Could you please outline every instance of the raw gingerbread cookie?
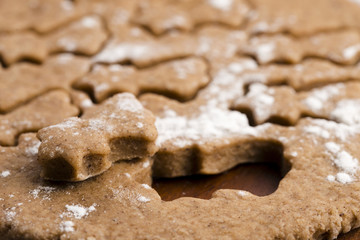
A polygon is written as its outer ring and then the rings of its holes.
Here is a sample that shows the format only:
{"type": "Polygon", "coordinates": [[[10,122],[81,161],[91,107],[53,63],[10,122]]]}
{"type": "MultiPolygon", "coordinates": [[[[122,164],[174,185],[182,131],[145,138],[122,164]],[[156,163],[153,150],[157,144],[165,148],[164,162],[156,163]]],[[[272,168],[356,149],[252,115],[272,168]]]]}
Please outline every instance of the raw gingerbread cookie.
{"type": "Polygon", "coordinates": [[[94,62],[107,63],[119,63],[130,62],[140,67],[148,66],[161,61],[170,60],[176,58],[186,57],[192,54],[196,51],[196,39],[190,35],[178,33],[167,34],[159,38],[156,38],[139,27],[133,27],[127,25],[119,27],[118,31],[115,33],[102,50],[93,59],[94,62]]]}
{"type": "Polygon", "coordinates": [[[50,53],[67,52],[74,52],[89,55],[95,54],[100,48],[106,39],[107,38],[107,34],[99,17],[90,15],[82,18],[48,34],[44,35],[39,35],[29,31],[8,33],[0,34],[0,52],[6,64],[10,65],[15,62],[22,59],[30,59],[41,63],[50,53]]]}
{"type": "Polygon", "coordinates": [[[133,21],[149,28],[156,34],[160,34],[166,31],[175,29],[186,30],[188,31],[193,29],[195,25],[215,22],[228,25],[234,27],[238,27],[245,19],[250,10],[250,8],[247,2],[242,0],[201,0],[197,1],[181,0],[177,1],[165,0],[140,1],[138,13],[134,16],[133,21]]]}
{"type": "Polygon", "coordinates": [[[0,115],[0,145],[14,145],[16,142],[16,137],[20,134],[26,132],[35,132],[44,127],[58,123],[67,117],[76,116],[80,111],[70,103],[70,98],[68,94],[60,90],[56,90],[44,94],[32,100],[28,103],[19,107],[13,111],[3,115],[0,115]]]}
{"type": "Polygon", "coordinates": [[[258,125],[267,122],[271,122],[280,123],[284,125],[293,125],[297,122],[301,115],[301,105],[295,90],[287,86],[269,87],[259,83],[254,83],[249,86],[249,90],[245,96],[238,99],[233,103],[232,108],[240,111],[246,113],[250,121],[254,124],[258,125]]]}
{"type": "Polygon", "coordinates": [[[128,93],[125,93],[116,95],[99,105],[87,108],[84,112],[81,118],[70,118],[58,124],[41,129],[38,133],[38,137],[43,142],[40,146],[38,159],[42,167],[42,177],[46,179],[72,181],[80,181],[99,174],[110,168],[113,162],[121,160],[128,160],[147,157],[153,155],[157,149],[155,145],[157,134],[154,123],[155,119],[149,111],[144,109],[134,96],[128,93]]]}
{"type": "Polygon", "coordinates": [[[2,0],[0,3],[0,32],[17,31],[19,30],[34,29],[39,32],[43,33],[54,29],[72,20],[81,14],[81,9],[77,9],[72,0],[54,0],[50,1],[44,0],[34,0],[30,1],[18,0],[2,0]]]}
{"type": "Polygon", "coordinates": [[[163,94],[182,100],[187,100],[193,97],[199,89],[205,86],[209,81],[207,74],[207,65],[202,59],[196,58],[186,58],[184,59],[171,61],[145,69],[137,69],[131,66],[112,65],[108,66],[99,65],[95,65],[91,72],[86,75],[75,83],[75,87],[85,90],[91,90],[95,98],[98,102],[102,101],[113,94],[120,92],[129,92],[138,95],[144,92],[157,92],[163,94]]]}
{"type": "Polygon", "coordinates": [[[89,60],[82,57],[79,57],[68,54],[63,54],[51,57],[41,65],[37,65],[28,63],[19,63],[11,66],[11,67],[0,72],[0,112],[7,112],[37,96],[49,90],[62,88],[63,89],[69,89],[72,83],[85,74],[88,70],[90,66],[89,60]]]}
{"type": "Polygon", "coordinates": [[[319,32],[326,31],[337,30],[343,28],[359,28],[360,18],[360,6],[356,0],[319,0],[314,2],[310,0],[295,0],[291,1],[283,0],[249,0],[254,7],[255,11],[252,15],[252,19],[249,21],[248,30],[252,33],[271,33],[286,32],[298,36],[312,34],[319,32]]]}
{"type": "Polygon", "coordinates": [[[13,63],[22,59],[30,59],[36,62],[41,62],[48,56],[48,51],[45,42],[42,38],[39,38],[37,34],[33,32],[29,31],[22,31],[24,32],[0,33],[0,54],[4,62],[9,65],[13,63]]]}
{"type": "Polygon", "coordinates": [[[46,36],[46,40],[48,48],[48,51],[52,53],[57,52],[61,52],[65,51],[70,52],[74,52],[87,55],[92,55],[98,52],[104,43],[107,38],[107,33],[104,26],[103,22],[99,16],[93,15],[89,15],[79,19],[64,27],[51,33],[46,36]]]}
{"type": "Polygon", "coordinates": [[[303,92],[299,94],[299,96],[302,106],[302,110],[304,114],[310,116],[318,118],[324,118],[328,119],[345,124],[352,125],[360,124],[360,98],[359,94],[360,88],[360,82],[356,82],[340,83],[326,86],[321,88],[315,89],[309,92],[303,92]]]}
{"type": "Polygon", "coordinates": [[[271,62],[279,62],[298,63],[306,57],[317,57],[327,59],[342,64],[353,64],[358,61],[360,54],[360,31],[348,29],[331,32],[317,33],[307,37],[295,38],[291,36],[282,34],[272,35],[268,36],[266,35],[250,38],[248,44],[241,46],[240,52],[246,54],[256,57],[257,61],[262,64],[265,64],[271,62]]]}
{"type": "Polygon", "coordinates": [[[295,65],[281,65],[275,64],[263,66],[256,68],[247,70],[246,72],[239,74],[248,82],[258,82],[270,85],[275,85],[286,84],[298,91],[309,90],[313,88],[322,86],[333,83],[343,82],[351,80],[357,80],[360,73],[360,65],[350,66],[340,66],[325,60],[309,59],[295,65]]]}
{"type": "Polygon", "coordinates": [[[327,119],[347,124],[355,124],[360,123],[359,113],[360,109],[359,105],[360,101],[359,96],[360,86],[360,82],[347,82],[345,83],[331,84],[324,87],[314,89],[310,91],[297,93],[291,88],[287,86],[280,86],[268,87],[259,83],[250,84],[248,93],[243,97],[236,99],[233,104],[232,108],[240,111],[246,113],[256,125],[262,124],[265,122],[273,122],[285,125],[295,125],[301,116],[308,116],[327,119]]]}

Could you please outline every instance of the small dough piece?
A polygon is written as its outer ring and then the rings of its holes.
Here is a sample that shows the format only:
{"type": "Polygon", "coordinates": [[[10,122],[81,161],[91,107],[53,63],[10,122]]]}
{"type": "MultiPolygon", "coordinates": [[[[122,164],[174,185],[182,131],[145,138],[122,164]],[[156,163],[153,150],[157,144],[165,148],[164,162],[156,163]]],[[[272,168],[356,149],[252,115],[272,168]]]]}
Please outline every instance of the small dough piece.
{"type": "Polygon", "coordinates": [[[284,125],[293,125],[297,122],[301,115],[300,104],[298,100],[296,92],[291,88],[286,86],[274,87],[269,88],[266,86],[259,83],[255,83],[250,85],[249,90],[245,97],[240,98],[236,100],[232,107],[233,108],[242,112],[251,112],[252,114],[253,120],[256,125],[262,124],[266,122],[271,122],[280,123],[284,125]]]}
{"type": "Polygon", "coordinates": [[[54,0],[50,1],[46,0],[35,0],[31,1],[15,0],[2,0],[0,3],[0,32],[4,31],[6,32],[30,29],[34,29],[39,32],[44,33],[52,30],[78,17],[81,13],[81,9],[77,9],[72,0],[54,0]]]}
{"type": "Polygon", "coordinates": [[[24,105],[5,115],[0,115],[0,145],[14,145],[16,142],[16,137],[20,134],[26,132],[37,131],[42,128],[61,122],[64,119],[72,116],[76,116],[79,112],[77,108],[71,104],[69,95],[65,92],[60,90],[56,90],[44,94],[36,98],[24,105]]]}
{"type": "Polygon", "coordinates": [[[59,52],[63,52],[63,51],[80,53],[87,55],[92,55],[98,52],[104,43],[107,38],[107,34],[101,18],[95,15],[88,15],[68,25],[63,27],[56,31],[46,36],[47,45],[50,53],[59,52]]]}
{"type": "Polygon", "coordinates": [[[48,56],[48,51],[46,46],[46,42],[35,33],[28,31],[21,32],[17,32],[7,33],[0,34],[0,54],[7,65],[10,65],[15,62],[24,59],[30,59],[37,62],[42,62],[48,56]]]}
{"type": "Polygon", "coordinates": [[[250,12],[250,8],[245,0],[200,0],[196,1],[186,0],[180,0],[176,1],[168,0],[147,0],[140,2],[139,14],[134,16],[133,21],[149,28],[156,34],[161,34],[169,30],[178,29],[188,31],[193,29],[195,25],[215,22],[225,24],[234,27],[239,27],[246,17],[246,15],[250,12]]]}
{"type": "Polygon", "coordinates": [[[145,69],[137,69],[133,67],[117,65],[104,66],[102,65],[96,65],[90,73],[86,75],[75,83],[75,87],[85,90],[90,89],[94,95],[96,100],[100,102],[115,93],[124,92],[129,92],[138,95],[144,92],[157,92],[181,100],[189,100],[196,94],[198,90],[206,85],[209,81],[207,74],[207,64],[202,60],[195,57],[171,61],[145,69]]]}
{"type": "Polygon", "coordinates": [[[344,83],[330,84],[319,88],[315,88],[310,91],[305,91],[297,93],[291,88],[287,86],[278,86],[268,87],[262,84],[258,83],[251,84],[249,88],[250,89],[246,96],[236,99],[231,107],[252,116],[255,126],[267,122],[272,122],[284,125],[295,125],[301,116],[307,116],[331,120],[350,125],[360,124],[360,98],[359,94],[360,88],[360,82],[346,82],[344,83]]]}
{"type": "Polygon", "coordinates": [[[307,92],[303,92],[299,93],[299,101],[301,102],[303,114],[309,116],[319,118],[323,118],[336,121],[344,124],[353,125],[360,124],[360,94],[359,96],[360,88],[360,82],[356,81],[357,82],[351,82],[334,84],[330,85],[307,92]]]}
{"type": "Polygon", "coordinates": [[[357,1],[347,0],[319,0],[315,1],[309,0],[294,0],[290,1],[286,0],[250,0],[251,3],[255,10],[252,18],[249,22],[248,28],[251,33],[273,33],[286,32],[298,36],[307,35],[323,31],[337,30],[343,28],[358,28],[360,24],[360,7],[357,1]]]}
{"type": "Polygon", "coordinates": [[[277,62],[298,63],[306,57],[316,57],[330,60],[337,63],[344,64],[354,64],[359,60],[360,54],[360,32],[357,30],[352,30],[341,30],[332,32],[318,33],[306,37],[296,38],[288,35],[280,34],[269,36],[261,36],[250,38],[248,44],[241,45],[240,53],[248,54],[255,57],[260,64],[266,64],[272,62],[277,62]]]}
{"type": "Polygon", "coordinates": [[[308,59],[296,65],[279,65],[275,64],[271,65],[261,66],[257,68],[248,70],[242,74],[243,78],[248,82],[260,82],[269,85],[287,84],[297,91],[309,90],[316,87],[320,87],[329,84],[348,81],[351,80],[357,80],[360,73],[360,66],[340,66],[325,60],[313,59],[308,59]]]}
{"type": "Polygon", "coordinates": [[[3,57],[6,64],[9,65],[17,61],[24,59],[29,59],[38,62],[43,62],[50,53],[67,52],[74,52],[87,55],[93,55],[101,48],[107,37],[107,34],[101,20],[98,16],[90,15],[82,18],[48,34],[44,35],[40,35],[29,31],[5,33],[0,35],[0,53],[3,57]]]}
{"type": "Polygon", "coordinates": [[[193,36],[179,33],[172,33],[156,38],[142,29],[137,27],[123,26],[118,28],[118,30],[99,53],[93,58],[93,62],[108,63],[123,63],[129,61],[139,67],[145,67],[163,61],[189,56],[195,53],[197,48],[197,41],[193,36]]]}
{"type": "Polygon", "coordinates": [[[145,110],[132,94],[126,93],[116,95],[99,105],[91,107],[85,110],[81,118],[70,118],[61,123],[42,129],[38,132],[38,137],[42,142],[40,146],[38,159],[42,167],[42,177],[46,179],[72,181],[81,181],[93,176],[98,175],[110,168],[113,162],[121,160],[128,160],[152,156],[156,151],[155,141],[157,137],[157,132],[154,123],[155,120],[151,112],[145,110]]]}
{"type": "Polygon", "coordinates": [[[84,75],[88,70],[90,66],[89,60],[82,57],[79,57],[68,54],[64,54],[51,57],[41,66],[27,63],[21,63],[13,65],[11,67],[0,72],[0,112],[7,112],[37,96],[47,91],[60,88],[65,89],[69,89],[74,81],[75,81],[84,75]]]}

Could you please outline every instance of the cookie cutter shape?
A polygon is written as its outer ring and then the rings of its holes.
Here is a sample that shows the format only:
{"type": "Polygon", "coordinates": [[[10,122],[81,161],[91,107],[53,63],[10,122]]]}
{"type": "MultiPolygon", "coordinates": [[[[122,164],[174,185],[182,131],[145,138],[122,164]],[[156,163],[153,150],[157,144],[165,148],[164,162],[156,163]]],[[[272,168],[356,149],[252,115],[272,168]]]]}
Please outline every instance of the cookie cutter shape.
{"type": "Polygon", "coordinates": [[[360,8],[356,1],[346,1],[336,0],[330,1],[324,0],[316,1],[315,3],[310,0],[298,0],[289,2],[285,0],[273,0],[269,1],[265,0],[251,0],[252,7],[254,5],[255,12],[248,25],[248,30],[252,33],[273,33],[286,32],[298,36],[313,34],[318,32],[325,31],[335,30],[343,28],[359,28],[360,16],[360,8]],[[345,15],[342,13],[344,12],[348,13],[345,15]],[[321,12],[317,11],[321,8],[321,12]]]}
{"type": "Polygon", "coordinates": [[[42,177],[53,180],[80,181],[99,174],[110,168],[113,162],[121,160],[129,160],[153,155],[157,149],[155,142],[157,136],[157,132],[154,123],[155,120],[150,111],[144,109],[132,94],[126,93],[122,93],[114,96],[101,104],[89,108],[85,110],[81,118],[70,118],[59,124],[44,128],[38,132],[38,136],[42,143],[40,146],[38,159],[42,167],[42,177]]]}
{"type": "Polygon", "coordinates": [[[156,0],[158,1],[140,1],[138,13],[133,17],[133,21],[149,28],[156,34],[161,34],[167,31],[177,29],[189,31],[199,24],[212,23],[214,22],[236,27],[240,26],[244,21],[246,17],[250,12],[250,8],[246,1],[240,0],[228,0],[224,1],[216,0],[210,0],[190,1],[184,0],[173,2],[168,0],[166,1],[156,0]]]}
{"type": "Polygon", "coordinates": [[[74,86],[80,89],[86,90],[90,89],[98,102],[102,101],[106,98],[115,93],[124,92],[129,92],[138,95],[144,92],[157,92],[175,98],[182,100],[189,100],[196,94],[198,90],[206,85],[209,81],[207,74],[207,65],[202,59],[193,57],[179,60],[175,60],[167,62],[145,69],[138,69],[129,66],[113,65],[108,66],[96,65],[91,72],[76,82],[74,86]]]}
{"type": "Polygon", "coordinates": [[[11,112],[4,115],[0,115],[0,145],[14,145],[16,142],[16,137],[20,134],[26,132],[36,131],[44,127],[58,123],[71,116],[76,116],[79,112],[78,108],[77,108],[70,103],[70,97],[66,92],[59,90],[55,90],[37,97],[28,103],[23,105],[11,112]]]}
{"type": "Polygon", "coordinates": [[[266,64],[270,62],[279,62],[300,63],[305,57],[316,57],[330,60],[337,63],[344,64],[352,64],[356,63],[360,56],[360,31],[348,29],[322,33],[318,33],[308,36],[297,38],[288,35],[280,34],[269,36],[259,36],[250,38],[248,44],[244,45],[240,47],[240,52],[256,57],[257,61],[261,64],[266,64]]]}
{"type": "Polygon", "coordinates": [[[90,67],[90,63],[88,59],[82,57],[78,57],[68,54],[63,54],[51,57],[41,66],[27,63],[21,63],[13,65],[11,67],[0,72],[0,112],[6,112],[11,110],[23,103],[50,90],[62,88],[63,89],[70,89],[72,83],[86,73],[90,67]]]}

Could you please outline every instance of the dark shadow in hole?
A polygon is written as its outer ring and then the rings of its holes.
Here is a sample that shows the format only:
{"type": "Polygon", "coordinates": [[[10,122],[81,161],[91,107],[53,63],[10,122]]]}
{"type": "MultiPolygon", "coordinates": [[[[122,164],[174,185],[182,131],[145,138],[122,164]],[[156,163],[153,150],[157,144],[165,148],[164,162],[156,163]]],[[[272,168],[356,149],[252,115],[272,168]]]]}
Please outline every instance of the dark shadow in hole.
{"type": "Polygon", "coordinates": [[[252,163],[240,164],[229,170],[220,174],[212,175],[197,175],[185,177],[171,178],[154,178],[152,186],[158,193],[164,201],[170,201],[182,197],[192,197],[204,199],[210,199],[213,192],[220,189],[235,189],[248,191],[258,196],[265,196],[275,192],[278,187],[280,181],[290,169],[290,164],[283,156],[283,148],[281,144],[270,142],[266,145],[263,145],[256,156],[252,156],[256,159],[248,160],[258,162],[256,163],[252,163]]]}
{"type": "Polygon", "coordinates": [[[354,229],[347,233],[343,233],[336,239],[339,240],[353,240],[360,239],[360,228],[356,228],[358,229],[354,229]]]}
{"type": "Polygon", "coordinates": [[[3,67],[1,68],[6,68],[9,66],[6,65],[2,55],[0,53],[0,68],[3,67]]]}

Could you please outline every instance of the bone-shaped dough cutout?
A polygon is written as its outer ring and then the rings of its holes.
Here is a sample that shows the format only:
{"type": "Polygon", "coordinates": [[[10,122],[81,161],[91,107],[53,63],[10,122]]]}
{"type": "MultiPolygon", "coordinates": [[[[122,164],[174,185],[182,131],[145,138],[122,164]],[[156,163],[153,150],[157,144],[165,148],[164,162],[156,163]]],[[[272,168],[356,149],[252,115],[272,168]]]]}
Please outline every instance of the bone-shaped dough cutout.
{"type": "Polygon", "coordinates": [[[87,90],[91,90],[97,101],[99,102],[115,93],[124,92],[129,92],[138,95],[144,92],[154,92],[164,94],[171,97],[182,100],[188,100],[194,97],[198,90],[205,86],[209,82],[209,78],[207,74],[207,66],[205,62],[198,58],[185,58],[187,59],[176,60],[164,63],[145,69],[139,69],[129,66],[114,65],[106,66],[96,64],[92,71],[76,82],[74,86],[80,89],[87,90]]]}
{"type": "Polygon", "coordinates": [[[42,178],[53,180],[76,181],[81,181],[93,176],[98,175],[110,168],[113,162],[121,160],[128,160],[150,156],[156,152],[157,148],[155,144],[157,133],[154,123],[155,120],[151,112],[143,108],[133,95],[129,93],[118,94],[100,104],[86,109],[81,118],[70,118],[65,120],[61,123],[41,129],[38,133],[38,137],[42,142],[40,146],[38,159],[42,167],[42,178]]]}
{"type": "Polygon", "coordinates": [[[78,57],[68,54],[52,56],[41,65],[36,65],[28,63],[21,63],[13,65],[11,67],[0,72],[0,112],[7,112],[41,94],[52,89],[70,89],[72,83],[84,75],[88,70],[90,66],[90,63],[88,59],[82,57],[78,57]]]}
{"type": "Polygon", "coordinates": [[[0,145],[14,145],[16,142],[16,137],[23,132],[35,132],[44,127],[58,123],[69,117],[76,116],[79,112],[78,108],[77,108],[70,103],[70,98],[68,94],[60,90],[56,90],[44,94],[23,105],[11,112],[0,116],[0,145]]]}
{"type": "Polygon", "coordinates": [[[7,33],[0,35],[0,52],[6,64],[11,64],[22,59],[32,59],[39,62],[43,62],[49,54],[61,52],[74,52],[88,55],[92,55],[98,52],[107,38],[107,34],[100,18],[94,15],[84,17],[48,34],[43,35],[39,35],[30,31],[7,33]]]}
{"type": "Polygon", "coordinates": [[[344,64],[353,64],[357,62],[360,56],[360,32],[356,30],[347,29],[330,32],[318,33],[308,36],[297,38],[287,35],[281,34],[266,36],[261,36],[250,38],[247,44],[240,47],[240,52],[246,54],[256,57],[257,61],[262,64],[266,64],[270,62],[281,62],[298,63],[306,57],[316,57],[330,60],[337,63],[344,64]]]}
{"type": "Polygon", "coordinates": [[[250,8],[246,1],[240,0],[220,1],[222,0],[203,0],[195,1],[181,0],[174,2],[170,0],[154,0],[148,1],[149,0],[140,2],[138,13],[133,17],[133,21],[149,28],[156,34],[160,34],[170,30],[179,29],[189,31],[193,29],[195,25],[215,22],[228,25],[234,27],[238,27],[243,23],[250,11],[250,8]]]}

